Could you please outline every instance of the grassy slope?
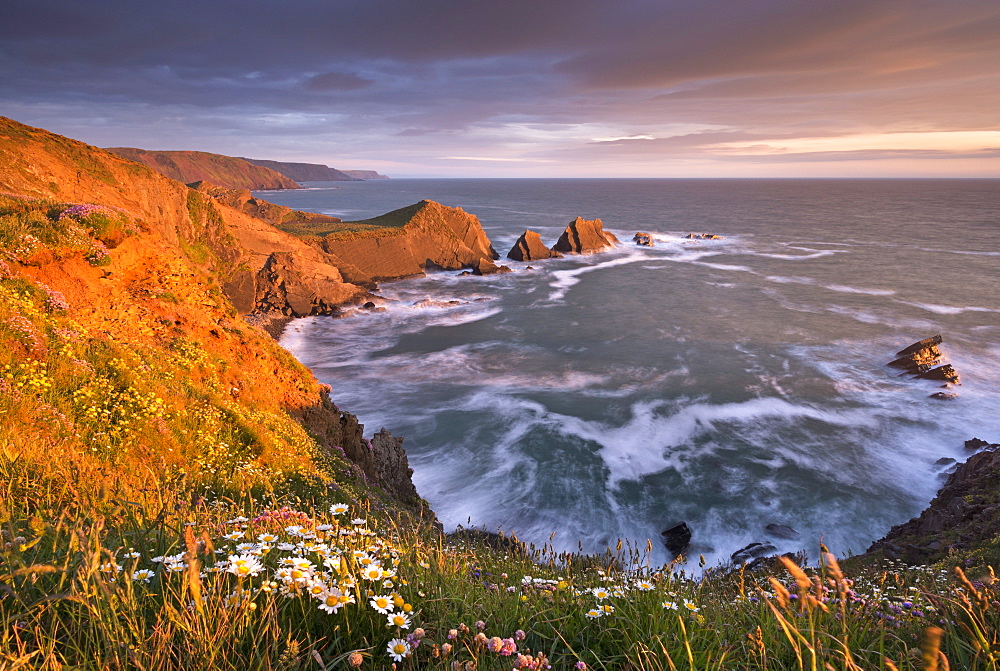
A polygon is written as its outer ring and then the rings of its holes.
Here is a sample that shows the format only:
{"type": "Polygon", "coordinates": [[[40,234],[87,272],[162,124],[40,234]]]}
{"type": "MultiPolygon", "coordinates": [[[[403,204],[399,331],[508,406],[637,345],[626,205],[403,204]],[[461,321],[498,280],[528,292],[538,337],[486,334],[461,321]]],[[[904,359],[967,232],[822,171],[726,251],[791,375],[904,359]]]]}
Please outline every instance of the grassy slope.
{"type": "MultiPolygon", "coordinates": [[[[615,567],[642,563],[647,548],[620,547],[606,558],[559,557],[545,548],[522,550],[512,542],[448,544],[404,515],[335,451],[324,451],[294,417],[320,398],[316,380],[270,340],[235,317],[211,273],[192,261],[190,252],[160,236],[158,222],[109,209],[60,218],[68,202],[0,196],[0,462],[0,533],[0,668],[221,669],[389,668],[391,645],[400,645],[402,668],[523,668],[694,669],[942,668],[933,625],[944,630],[940,646],[953,668],[995,669],[999,608],[991,575],[983,565],[968,567],[976,583],[954,576],[947,565],[929,568],[870,567],[849,583],[832,563],[817,571],[773,570],[775,576],[728,574],[697,582],[657,569],[624,573],[615,567]],[[369,602],[380,595],[403,620],[393,624],[369,602]]],[[[78,144],[62,148],[112,194],[128,187],[78,144]]]]}
{"type": "Polygon", "coordinates": [[[348,222],[300,222],[279,225],[280,230],[307,239],[331,238],[340,240],[373,237],[382,237],[403,234],[403,227],[424,207],[423,203],[417,203],[370,219],[348,222]]]}

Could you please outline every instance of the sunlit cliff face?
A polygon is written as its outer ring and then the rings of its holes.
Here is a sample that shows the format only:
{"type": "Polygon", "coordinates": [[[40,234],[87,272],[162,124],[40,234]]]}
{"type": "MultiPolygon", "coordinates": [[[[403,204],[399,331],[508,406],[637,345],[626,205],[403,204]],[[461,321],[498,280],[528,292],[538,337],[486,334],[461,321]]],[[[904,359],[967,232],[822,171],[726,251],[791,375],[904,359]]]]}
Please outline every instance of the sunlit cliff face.
{"type": "Polygon", "coordinates": [[[957,0],[947,3],[764,0],[752,3],[658,1],[606,3],[566,0],[463,5],[440,0],[253,7],[225,0],[206,7],[187,0],[164,7],[113,0],[97,0],[82,10],[70,3],[12,0],[0,30],[0,113],[104,146],[132,145],[153,149],[198,149],[230,155],[324,163],[341,168],[369,168],[400,176],[1000,176],[1000,68],[1000,6],[990,0],[957,0]]]}

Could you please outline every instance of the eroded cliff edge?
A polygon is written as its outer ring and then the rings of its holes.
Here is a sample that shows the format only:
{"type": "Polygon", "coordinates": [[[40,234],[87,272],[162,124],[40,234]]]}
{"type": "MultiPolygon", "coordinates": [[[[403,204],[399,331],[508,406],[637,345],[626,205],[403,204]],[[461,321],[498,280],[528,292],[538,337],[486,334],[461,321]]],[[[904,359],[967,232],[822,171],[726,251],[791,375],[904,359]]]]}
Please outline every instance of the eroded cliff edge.
{"type": "MultiPolygon", "coordinates": [[[[0,273],[2,279],[22,283],[33,291],[51,291],[59,311],[81,324],[80,332],[103,342],[142,343],[150,348],[191,346],[214,362],[208,401],[224,412],[249,413],[273,409],[293,416],[315,441],[320,452],[342,453],[360,468],[369,482],[412,510],[429,510],[413,488],[402,441],[383,430],[367,440],[357,418],[337,407],[329,397],[330,390],[269,337],[239,317],[264,301],[294,315],[320,313],[367,294],[365,287],[345,281],[327,253],[295,236],[143,166],[100,149],[0,117],[0,205],[7,212],[26,217],[33,236],[12,232],[0,273]],[[77,203],[98,206],[81,217],[118,222],[112,227],[93,226],[89,231],[64,216],[77,203]]],[[[29,344],[23,356],[29,359],[44,355],[29,344]]]]}

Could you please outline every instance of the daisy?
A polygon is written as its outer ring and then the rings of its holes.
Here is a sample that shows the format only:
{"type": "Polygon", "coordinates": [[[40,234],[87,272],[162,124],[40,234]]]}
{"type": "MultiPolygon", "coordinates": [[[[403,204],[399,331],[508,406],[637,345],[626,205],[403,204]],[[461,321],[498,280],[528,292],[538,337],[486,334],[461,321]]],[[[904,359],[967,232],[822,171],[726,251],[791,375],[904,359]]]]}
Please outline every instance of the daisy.
{"type": "Polygon", "coordinates": [[[349,510],[349,506],[346,504],[340,503],[331,505],[330,509],[330,513],[334,515],[340,515],[345,513],[349,510]]]}
{"type": "Polygon", "coordinates": [[[606,599],[610,597],[611,593],[607,590],[600,588],[595,588],[591,591],[595,597],[600,600],[606,599]]]}
{"type": "Polygon", "coordinates": [[[259,574],[264,568],[258,557],[250,554],[245,554],[241,555],[229,555],[227,571],[239,577],[255,576],[259,574]]]}
{"type": "Polygon", "coordinates": [[[143,581],[149,583],[151,578],[156,574],[151,569],[140,569],[132,573],[132,581],[143,581]]]}
{"type": "Polygon", "coordinates": [[[262,533],[258,535],[257,540],[262,543],[274,543],[278,541],[278,537],[274,534],[268,533],[262,533]]]}
{"type": "Polygon", "coordinates": [[[367,566],[361,573],[362,578],[373,581],[382,579],[384,573],[382,567],[376,563],[374,563],[367,566]]]}
{"type": "Polygon", "coordinates": [[[678,606],[676,602],[672,601],[665,601],[661,604],[664,609],[671,610],[677,610],[678,606]]]}
{"type": "Polygon", "coordinates": [[[688,600],[684,598],[684,604],[683,602],[684,607],[688,609],[689,611],[697,613],[700,609],[696,605],[695,603],[688,600]]]}
{"type": "Polygon", "coordinates": [[[654,585],[652,583],[644,581],[639,581],[636,585],[637,589],[644,591],[650,591],[654,589],[654,585]]]}
{"type": "Polygon", "coordinates": [[[230,540],[238,540],[244,538],[244,533],[241,531],[234,531],[223,535],[223,538],[230,540]]]}
{"type": "Polygon", "coordinates": [[[328,586],[320,580],[313,580],[308,585],[307,590],[310,595],[318,599],[322,599],[328,590],[328,586]]]}
{"type": "Polygon", "coordinates": [[[410,645],[406,640],[396,638],[388,642],[387,649],[388,654],[397,662],[401,662],[404,658],[409,656],[411,651],[410,645]]]}
{"type": "Polygon", "coordinates": [[[321,603],[319,609],[332,614],[337,612],[345,604],[340,601],[343,594],[338,588],[332,588],[320,599],[321,603]]]}
{"type": "Polygon", "coordinates": [[[389,612],[387,615],[387,626],[392,627],[394,626],[403,629],[408,629],[410,626],[410,619],[408,615],[402,612],[396,613],[389,612]]]}
{"type": "Polygon", "coordinates": [[[371,598],[370,603],[371,607],[378,611],[379,613],[387,615],[390,613],[393,605],[392,596],[375,596],[371,598]]]}
{"type": "Polygon", "coordinates": [[[590,619],[595,619],[599,618],[604,614],[601,610],[596,608],[592,608],[586,612],[586,617],[590,619]]]}

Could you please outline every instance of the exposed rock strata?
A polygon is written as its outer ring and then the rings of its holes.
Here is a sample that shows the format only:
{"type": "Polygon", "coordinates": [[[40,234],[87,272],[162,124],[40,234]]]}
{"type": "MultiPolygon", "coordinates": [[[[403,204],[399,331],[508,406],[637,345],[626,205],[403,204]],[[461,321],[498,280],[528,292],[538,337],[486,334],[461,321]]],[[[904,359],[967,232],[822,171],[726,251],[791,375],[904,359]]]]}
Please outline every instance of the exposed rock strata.
{"type": "Polygon", "coordinates": [[[540,236],[537,232],[526,229],[508,253],[507,258],[517,261],[533,261],[551,258],[559,258],[563,254],[551,250],[546,247],[542,241],[540,236]]]}
{"type": "Polygon", "coordinates": [[[600,219],[586,220],[578,216],[574,221],[569,224],[562,234],[557,242],[551,249],[555,252],[574,254],[589,254],[599,252],[617,245],[620,241],[612,234],[604,230],[600,219]]]}
{"type": "MultiPolygon", "coordinates": [[[[952,384],[960,384],[959,373],[949,364],[938,366],[942,353],[939,347],[943,340],[941,335],[935,335],[912,344],[896,353],[897,358],[886,365],[902,369],[918,378],[942,381],[952,384]]],[[[938,399],[942,396],[933,396],[938,399]]]]}

